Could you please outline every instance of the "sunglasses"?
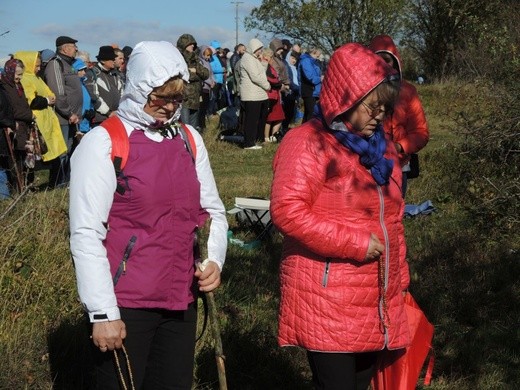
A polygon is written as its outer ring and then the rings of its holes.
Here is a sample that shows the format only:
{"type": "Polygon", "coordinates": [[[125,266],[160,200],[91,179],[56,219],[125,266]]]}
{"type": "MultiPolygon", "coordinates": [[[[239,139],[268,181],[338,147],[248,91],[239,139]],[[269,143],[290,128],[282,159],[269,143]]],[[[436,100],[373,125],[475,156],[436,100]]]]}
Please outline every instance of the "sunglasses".
{"type": "Polygon", "coordinates": [[[150,95],[148,100],[150,104],[150,105],[155,106],[165,107],[171,104],[175,106],[181,105],[183,101],[183,97],[179,95],[178,96],[170,97],[164,96],[150,95]]]}

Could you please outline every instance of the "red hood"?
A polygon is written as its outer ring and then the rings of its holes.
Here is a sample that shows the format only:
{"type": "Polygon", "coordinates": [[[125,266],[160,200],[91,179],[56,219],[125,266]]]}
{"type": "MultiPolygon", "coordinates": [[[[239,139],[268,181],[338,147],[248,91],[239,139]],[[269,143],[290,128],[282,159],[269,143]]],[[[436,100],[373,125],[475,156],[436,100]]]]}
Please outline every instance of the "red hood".
{"type": "Polygon", "coordinates": [[[384,60],[366,47],[357,43],[350,43],[342,46],[333,53],[324,78],[320,95],[320,104],[323,115],[327,124],[330,125],[334,118],[347,111],[354,106],[368,94],[388,76],[396,73],[396,71],[383,61],[384,60]]]}
{"type": "Polygon", "coordinates": [[[397,62],[399,74],[402,80],[402,69],[401,58],[398,50],[393,40],[390,36],[386,35],[379,35],[374,37],[370,43],[369,48],[377,54],[380,53],[387,53],[394,57],[397,62]]]}

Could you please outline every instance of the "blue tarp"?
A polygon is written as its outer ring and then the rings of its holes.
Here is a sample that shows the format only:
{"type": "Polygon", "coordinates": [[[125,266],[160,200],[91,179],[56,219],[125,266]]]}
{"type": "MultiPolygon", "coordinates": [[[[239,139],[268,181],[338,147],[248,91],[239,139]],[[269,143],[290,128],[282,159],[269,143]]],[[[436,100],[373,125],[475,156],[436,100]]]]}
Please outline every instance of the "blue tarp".
{"type": "Polygon", "coordinates": [[[414,217],[418,215],[428,215],[432,213],[436,210],[431,201],[429,200],[428,200],[418,205],[408,204],[405,205],[404,216],[407,217],[414,217]]]}

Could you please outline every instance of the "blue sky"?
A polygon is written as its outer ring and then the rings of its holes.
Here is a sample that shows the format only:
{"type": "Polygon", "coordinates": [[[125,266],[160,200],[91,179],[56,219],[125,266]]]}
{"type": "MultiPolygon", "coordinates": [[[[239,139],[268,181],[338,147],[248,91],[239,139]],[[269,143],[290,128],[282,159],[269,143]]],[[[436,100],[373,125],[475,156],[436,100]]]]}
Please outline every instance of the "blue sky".
{"type": "MultiPolygon", "coordinates": [[[[137,42],[145,40],[166,40],[175,43],[182,33],[192,33],[199,45],[207,44],[214,39],[220,40],[222,47],[234,48],[236,32],[235,26],[236,6],[231,1],[221,0],[131,0],[124,1],[102,0],[73,1],[69,0],[2,0],[0,11],[0,58],[19,50],[30,50],[55,49],[55,40],[57,36],[66,35],[78,40],[78,48],[89,52],[93,60],[100,46],[117,43],[121,48],[126,45],[134,47],[137,42]]],[[[246,43],[259,32],[246,32],[242,21],[250,12],[252,8],[260,5],[262,0],[244,0],[238,5],[239,27],[239,42],[246,43]]],[[[270,40],[270,36],[260,35],[260,39],[270,40]]]]}

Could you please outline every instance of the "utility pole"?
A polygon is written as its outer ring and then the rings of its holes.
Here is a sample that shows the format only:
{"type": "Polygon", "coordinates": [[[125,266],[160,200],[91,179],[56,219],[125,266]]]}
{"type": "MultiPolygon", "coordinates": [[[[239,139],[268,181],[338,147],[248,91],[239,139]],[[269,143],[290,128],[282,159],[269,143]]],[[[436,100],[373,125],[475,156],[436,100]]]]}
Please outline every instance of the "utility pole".
{"type": "Polygon", "coordinates": [[[242,1],[232,1],[231,4],[235,4],[236,12],[235,18],[235,22],[236,26],[235,25],[236,31],[235,29],[236,35],[236,42],[235,46],[238,45],[239,41],[238,40],[238,20],[239,22],[238,14],[238,10],[239,4],[241,4],[244,2],[242,1]]]}

